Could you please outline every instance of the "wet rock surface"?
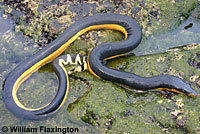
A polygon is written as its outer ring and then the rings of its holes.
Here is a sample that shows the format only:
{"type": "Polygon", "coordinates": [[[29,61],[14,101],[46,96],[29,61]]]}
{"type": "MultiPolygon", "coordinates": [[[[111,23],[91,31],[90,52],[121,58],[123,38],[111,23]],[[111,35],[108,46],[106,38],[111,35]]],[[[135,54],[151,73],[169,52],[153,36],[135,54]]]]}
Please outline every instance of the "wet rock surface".
{"type": "MultiPolygon", "coordinates": [[[[128,1],[95,1],[41,0],[34,1],[30,0],[13,1],[9,0],[0,0],[0,27],[2,27],[0,31],[0,48],[2,53],[0,55],[0,86],[2,87],[3,81],[11,70],[25,58],[29,57],[57,38],[66,28],[76,21],[86,16],[102,13],[118,13],[127,15],[135,19],[141,25],[143,32],[143,39],[141,45],[135,50],[128,55],[114,59],[108,61],[106,65],[113,68],[137,74],[145,77],[149,77],[161,74],[170,74],[181,78],[188,83],[200,94],[200,80],[199,76],[200,60],[200,44],[199,2],[195,0],[173,1],[148,0],[128,1]]],[[[6,109],[0,95],[0,126],[14,126],[19,125],[29,127],[47,126],[48,127],[63,127],[78,128],[80,133],[181,133],[200,133],[200,118],[199,114],[200,104],[200,97],[193,98],[179,94],[163,94],[156,92],[139,93],[132,89],[127,89],[122,87],[115,83],[96,78],[87,71],[79,73],[75,73],[70,76],[70,92],[67,100],[63,106],[54,117],[39,121],[28,121],[17,118],[6,109]]],[[[29,79],[23,83],[18,92],[19,99],[25,106],[32,107],[39,107],[44,105],[51,101],[56,94],[58,83],[56,76],[53,72],[51,62],[43,67],[29,79]]],[[[107,30],[90,31],[78,38],[63,54],[72,53],[86,55],[95,46],[105,42],[113,42],[123,40],[123,35],[117,31],[107,30]]]]}

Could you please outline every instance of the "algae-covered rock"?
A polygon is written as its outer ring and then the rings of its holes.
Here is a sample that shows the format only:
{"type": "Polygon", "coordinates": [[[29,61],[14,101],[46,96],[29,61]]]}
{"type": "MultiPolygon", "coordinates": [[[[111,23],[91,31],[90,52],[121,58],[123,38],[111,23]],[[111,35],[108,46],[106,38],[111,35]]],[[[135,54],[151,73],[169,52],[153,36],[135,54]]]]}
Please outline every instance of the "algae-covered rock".
{"type": "MultiPolygon", "coordinates": [[[[2,0],[0,7],[1,18],[0,23],[1,30],[0,35],[0,49],[2,50],[0,54],[0,87],[5,79],[9,72],[25,58],[39,51],[39,48],[46,46],[55,39],[68,27],[77,20],[87,16],[103,13],[118,13],[127,15],[135,19],[139,23],[142,28],[143,34],[143,40],[139,47],[133,51],[128,55],[109,60],[107,61],[106,65],[111,68],[129,72],[140,76],[149,77],[161,74],[168,74],[176,76],[182,79],[192,86],[195,91],[200,94],[199,86],[200,80],[200,74],[199,70],[200,66],[199,21],[199,2],[195,0],[179,0],[163,1],[159,0],[117,1],[88,1],[44,0],[24,0],[20,1],[2,0]],[[9,24],[6,19],[9,19],[9,24]],[[175,47],[171,49],[168,48],[175,47]]],[[[80,133],[115,133],[134,134],[145,133],[149,134],[156,133],[200,133],[200,123],[199,118],[200,104],[199,106],[200,99],[198,96],[194,98],[179,94],[162,94],[159,92],[138,92],[134,89],[130,89],[118,84],[103,80],[95,77],[87,71],[79,73],[74,73],[70,75],[70,91],[66,102],[54,116],[41,121],[28,121],[17,118],[8,111],[3,104],[2,97],[0,95],[0,126],[23,126],[35,128],[39,130],[40,126],[45,126],[51,128],[59,127],[64,128],[78,129],[80,133]]],[[[58,87],[58,81],[50,63],[42,67],[42,68],[20,86],[17,96],[22,104],[28,107],[39,107],[49,103],[55,95],[58,87]]],[[[119,32],[110,30],[100,30],[88,32],[80,37],[72,44],[67,49],[63,54],[72,53],[86,55],[90,52],[92,48],[106,42],[114,42],[123,40],[124,36],[119,32]]],[[[67,70],[72,66],[66,66],[67,70]]]]}
{"type": "MultiPolygon", "coordinates": [[[[124,89],[117,85],[107,81],[101,80],[95,78],[95,82],[89,81],[91,89],[87,97],[84,97],[80,103],[69,104],[71,108],[69,113],[75,115],[74,111],[79,113],[82,120],[96,127],[98,130],[110,133],[116,132],[135,133],[143,132],[147,133],[166,132],[176,132],[181,133],[190,132],[188,133],[198,132],[200,126],[198,124],[199,113],[198,111],[199,107],[197,103],[199,102],[199,97],[192,98],[182,95],[163,96],[159,93],[154,92],[150,92],[146,94],[140,94],[124,89]],[[190,125],[193,120],[196,120],[195,125],[190,125]],[[113,123],[109,124],[108,123],[111,118],[113,123]]],[[[199,44],[192,44],[176,49],[172,49],[168,52],[154,55],[136,57],[132,55],[119,58],[108,62],[109,67],[115,68],[134,73],[141,76],[149,77],[161,74],[170,74],[182,78],[188,83],[199,93],[199,88],[197,84],[199,78],[191,81],[190,78],[194,76],[199,76],[200,74],[198,69],[190,65],[188,61],[192,58],[198,58],[195,56],[190,56],[198,53],[200,46],[199,44]]],[[[86,79],[87,75],[73,74],[77,77],[80,77],[86,79]]]]}

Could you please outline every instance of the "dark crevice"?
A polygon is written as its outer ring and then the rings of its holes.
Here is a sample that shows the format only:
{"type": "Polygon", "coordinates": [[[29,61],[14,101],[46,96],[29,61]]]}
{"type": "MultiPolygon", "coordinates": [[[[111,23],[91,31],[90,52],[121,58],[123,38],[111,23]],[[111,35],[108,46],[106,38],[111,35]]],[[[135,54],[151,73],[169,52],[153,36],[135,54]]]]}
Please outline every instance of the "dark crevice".
{"type": "Polygon", "coordinates": [[[185,29],[188,30],[186,29],[192,28],[193,24],[194,23],[191,23],[187,25],[183,28],[185,29]]]}

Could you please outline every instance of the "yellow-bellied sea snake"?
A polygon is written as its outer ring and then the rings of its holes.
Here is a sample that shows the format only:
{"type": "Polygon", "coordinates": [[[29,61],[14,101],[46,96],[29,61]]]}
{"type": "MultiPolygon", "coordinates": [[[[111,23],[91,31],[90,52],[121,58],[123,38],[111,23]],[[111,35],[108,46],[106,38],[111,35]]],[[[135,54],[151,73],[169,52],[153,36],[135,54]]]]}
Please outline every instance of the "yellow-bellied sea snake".
{"type": "Polygon", "coordinates": [[[41,119],[53,115],[62,106],[66,99],[69,91],[69,83],[68,76],[63,64],[63,60],[60,60],[61,58],[56,59],[53,64],[54,68],[59,80],[59,86],[58,91],[54,99],[48,104],[43,107],[35,109],[28,108],[21,104],[17,97],[17,91],[20,85],[29,77],[42,66],[58,57],[63,51],[81,35],[90,30],[105,29],[117,30],[123,33],[126,39],[120,42],[110,43],[104,43],[100,45],[95,47],[90,53],[88,57],[88,65],[89,71],[95,76],[107,80],[118,83],[123,84],[135,89],[149,90],[152,89],[166,90],[189,95],[190,96],[196,96],[197,94],[191,87],[180,78],[169,75],[160,75],[152,77],[141,77],[131,73],[117,70],[106,67],[103,63],[103,60],[114,58],[124,54],[134,49],[138,46],[141,41],[142,35],[141,29],[137,22],[131,18],[127,16],[118,14],[106,14],[102,14],[86,17],[78,21],[73,24],[68,28],[56,39],[45,47],[40,51],[34,54],[29,58],[25,60],[21,63],[11,72],[9,74],[4,83],[3,88],[3,100],[5,105],[15,116],[26,119],[41,119]]]}

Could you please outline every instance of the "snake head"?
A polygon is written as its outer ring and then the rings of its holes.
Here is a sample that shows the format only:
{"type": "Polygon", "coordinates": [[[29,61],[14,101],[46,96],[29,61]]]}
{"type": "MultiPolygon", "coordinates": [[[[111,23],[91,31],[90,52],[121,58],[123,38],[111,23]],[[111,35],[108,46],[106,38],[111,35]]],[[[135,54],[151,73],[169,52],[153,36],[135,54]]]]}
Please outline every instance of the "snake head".
{"type": "Polygon", "coordinates": [[[165,82],[163,82],[163,86],[164,84],[163,88],[157,88],[160,90],[166,90],[172,92],[178,93],[185,94],[192,97],[196,97],[197,96],[197,92],[193,89],[192,89],[190,85],[186,83],[181,79],[180,78],[169,75],[165,75],[166,78],[167,76],[167,80],[165,77],[165,82]]]}

